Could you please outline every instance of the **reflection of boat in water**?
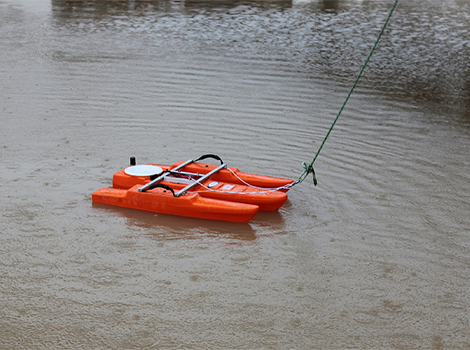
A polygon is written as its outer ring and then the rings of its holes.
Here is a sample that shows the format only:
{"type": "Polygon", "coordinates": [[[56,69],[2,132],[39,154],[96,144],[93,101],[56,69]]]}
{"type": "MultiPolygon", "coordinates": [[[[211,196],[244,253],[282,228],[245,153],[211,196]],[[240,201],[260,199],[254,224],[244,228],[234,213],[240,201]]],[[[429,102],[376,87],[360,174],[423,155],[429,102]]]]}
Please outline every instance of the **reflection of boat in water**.
{"type": "MultiPolygon", "coordinates": [[[[145,235],[157,239],[170,240],[182,238],[206,236],[209,235],[218,235],[222,234],[235,239],[251,241],[257,238],[256,232],[249,223],[236,223],[224,221],[213,221],[196,218],[191,218],[162,214],[157,214],[149,212],[119,207],[112,207],[114,216],[125,218],[128,226],[133,228],[137,227],[145,229],[145,235]]],[[[101,210],[107,210],[111,208],[108,204],[93,203],[93,208],[101,210]]],[[[278,212],[261,212],[272,215],[279,214],[278,212]]]]}
{"type": "Polygon", "coordinates": [[[196,160],[189,160],[185,162],[178,162],[170,166],[153,164],[141,165],[135,165],[135,159],[131,158],[131,165],[113,175],[113,188],[103,188],[92,194],[93,202],[166,214],[236,222],[246,222],[253,218],[259,210],[276,211],[287,199],[287,193],[294,180],[240,172],[237,168],[228,167],[218,156],[210,155],[205,155],[196,160]],[[222,163],[218,166],[196,162],[208,158],[216,158],[222,163]]]}

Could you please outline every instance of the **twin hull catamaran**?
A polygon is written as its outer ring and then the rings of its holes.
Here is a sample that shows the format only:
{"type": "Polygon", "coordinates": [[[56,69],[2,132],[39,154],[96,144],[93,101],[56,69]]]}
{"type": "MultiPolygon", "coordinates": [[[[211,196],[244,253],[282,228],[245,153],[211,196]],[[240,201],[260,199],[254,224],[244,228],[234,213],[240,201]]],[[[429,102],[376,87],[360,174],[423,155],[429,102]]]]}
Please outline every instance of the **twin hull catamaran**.
{"type": "Polygon", "coordinates": [[[136,165],[135,158],[131,158],[131,165],[114,174],[113,179],[113,188],[104,188],[93,193],[92,198],[93,202],[166,214],[225,221],[238,222],[246,222],[252,219],[259,210],[268,211],[277,211],[287,199],[287,192],[293,184],[293,180],[241,172],[238,168],[228,167],[217,155],[205,155],[195,160],[181,161],[171,165],[154,164],[136,165]],[[207,158],[214,158],[220,161],[220,166],[197,162],[207,158]]]}

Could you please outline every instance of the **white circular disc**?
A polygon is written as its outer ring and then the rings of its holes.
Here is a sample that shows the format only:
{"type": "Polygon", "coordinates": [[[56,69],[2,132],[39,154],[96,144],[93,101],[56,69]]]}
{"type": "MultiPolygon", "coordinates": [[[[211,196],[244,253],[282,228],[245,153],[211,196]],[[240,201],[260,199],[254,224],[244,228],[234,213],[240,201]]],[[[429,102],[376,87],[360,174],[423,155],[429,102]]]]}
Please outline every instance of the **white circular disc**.
{"type": "Polygon", "coordinates": [[[124,172],[129,175],[134,176],[149,176],[161,173],[162,172],[162,168],[158,166],[152,165],[134,165],[136,166],[131,166],[125,169],[124,172]]]}

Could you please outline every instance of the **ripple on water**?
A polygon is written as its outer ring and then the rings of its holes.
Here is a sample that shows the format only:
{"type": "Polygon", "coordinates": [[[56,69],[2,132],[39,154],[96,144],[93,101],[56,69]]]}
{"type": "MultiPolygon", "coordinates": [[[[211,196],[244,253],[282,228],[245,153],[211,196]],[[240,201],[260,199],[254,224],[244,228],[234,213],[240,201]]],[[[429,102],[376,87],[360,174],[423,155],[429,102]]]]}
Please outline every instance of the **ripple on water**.
{"type": "Polygon", "coordinates": [[[5,165],[0,170],[1,245],[0,338],[7,348],[98,348],[192,348],[333,348],[430,347],[465,348],[468,343],[468,230],[469,224],[468,111],[469,4],[465,1],[401,1],[371,61],[314,167],[319,184],[315,188],[310,177],[289,192],[289,200],[277,213],[261,213],[246,225],[219,223],[92,205],[90,195],[98,188],[111,186],[112,174],[128,165],[130,156],[136,156],[139,164],[148,162],[169,163],[214,152],[242,171],[297,178],[303,170],[302,162],[310,162],[339,109],[390,8],[391,1],[360,2],[356,1],[233,2],[226,4],[168,1],[52,1],[45,6],[53,11],[32,11],[28,0],[0,3],[0,78],[2,82],[0,156],[5,165]]]}

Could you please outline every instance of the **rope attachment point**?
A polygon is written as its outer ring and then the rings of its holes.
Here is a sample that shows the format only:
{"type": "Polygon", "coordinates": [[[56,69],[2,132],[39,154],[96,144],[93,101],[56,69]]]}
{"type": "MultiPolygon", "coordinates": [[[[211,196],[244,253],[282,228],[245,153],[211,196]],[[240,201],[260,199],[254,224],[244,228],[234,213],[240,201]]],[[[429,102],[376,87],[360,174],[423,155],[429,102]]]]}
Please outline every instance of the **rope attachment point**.
{"type": "Polygon", "coordinates": [[[315,172],[313,167],[313,163],[309,164],[308,164],[305,162],[303,162],[302,165],[304,169],[304,171],[296,182],[297,183],[303,182],[305,178],[307,178],[309,174],[312,174],[313,178],[313,182],[316,187],[317,185],[317,181],[315,172]]]}

